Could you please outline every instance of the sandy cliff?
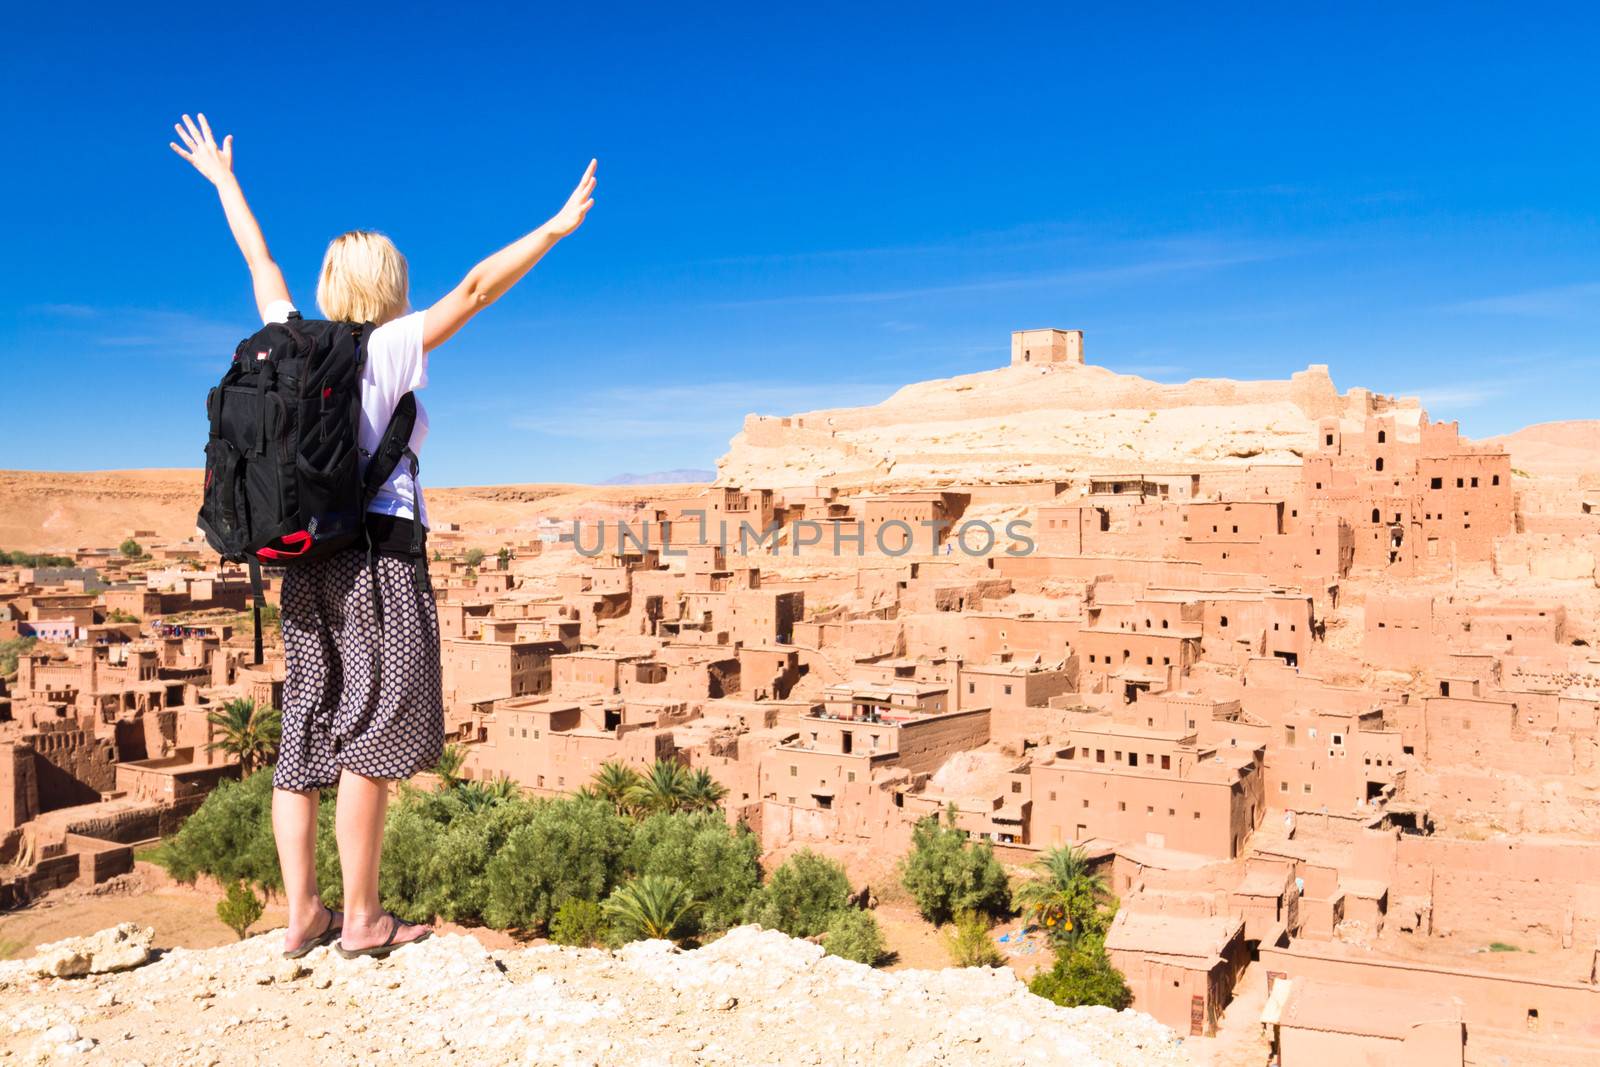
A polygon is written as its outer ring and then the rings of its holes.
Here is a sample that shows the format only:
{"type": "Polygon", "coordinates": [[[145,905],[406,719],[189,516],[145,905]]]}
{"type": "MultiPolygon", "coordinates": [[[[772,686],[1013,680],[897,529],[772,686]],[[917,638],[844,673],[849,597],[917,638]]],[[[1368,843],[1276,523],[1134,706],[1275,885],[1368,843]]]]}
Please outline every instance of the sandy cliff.
{"type": "Polygon", "coordinates": [[[346,961],[320,948],[298,966],[280,961],[281,932],[221,948],[170,951],[154,962],[130,971],[70,979],[30,977],[28,962],[0,963],[0,1056],[22,1060],[222,1064],[270,1063],[673,1064],[984,1064],[1163,1065],[1189,1062],[1171,1031],[1138,1012],[1059,1008],[1028,993],[1010,970],[881,971],[825,955],[816,945],[746,926],[699,950],[682,953],[665,942],[639,942],[617,953],[545,946],[490,953],[468,936],[442,936],[403,950],[387,961],[346,961]]]}
{"type": "Polygon", "coordinates": [[[1048,364],[1010,367],[905,386],[878,406],[810,412],[788,417],[749,417],[719,465],[719,483],[779,487],[819,484],[887,489],[968,482],[999,482],[1061,478],[1088,471],[1153,471],[1176,466],[1294,463],[1313,445],[1317,420],[1334,416],[1356,425],[1374,410],[1387,410],[1414,421],[1420,413],[1414,402],[1396,402],[1358,389],[1339,395],[1324,366],[1314,366],[1283,381],[1194,380],[1168,385],[1090,365],[1048,364]]]}

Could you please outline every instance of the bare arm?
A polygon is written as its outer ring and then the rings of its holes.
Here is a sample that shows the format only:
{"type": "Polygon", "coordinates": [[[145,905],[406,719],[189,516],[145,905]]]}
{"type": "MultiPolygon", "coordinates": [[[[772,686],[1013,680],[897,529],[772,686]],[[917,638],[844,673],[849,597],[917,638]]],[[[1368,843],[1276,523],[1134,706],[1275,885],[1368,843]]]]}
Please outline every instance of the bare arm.
{"type": "Polygon", "coordinates": [[[198,128],[188,115],[174,127],[184,147],[172,142],[170,147],[180,156],[189,162],[216,187],[231,231],[250,269],[258,310],[264,315],[269,304],[275,301],[289,301],[290,297],[282,272],[270,254],[260,227],[252,213],[232,169],[231,134],[218,147],[202,112],[198,117],[198,128]]]}
{"type": "Polygon", "coordinates": [[[454,289],[426,310],[423,322],[423,347],[430,352],[449,339],[476,314],[499,298],[520,280],[560,240],[574,231],[583,221],[593,202],[596,161],[591,160],[582,178],[561,210],[547,222],[517,241],[478,263],[454,289]]]}

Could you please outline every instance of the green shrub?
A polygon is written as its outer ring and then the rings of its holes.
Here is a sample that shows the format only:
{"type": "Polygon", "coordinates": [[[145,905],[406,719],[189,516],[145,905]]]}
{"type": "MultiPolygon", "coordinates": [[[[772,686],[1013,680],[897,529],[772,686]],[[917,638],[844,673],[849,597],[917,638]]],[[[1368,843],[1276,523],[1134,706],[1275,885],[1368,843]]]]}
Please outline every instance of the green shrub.
{"type": "MultiPolygon", "coordinates": [[[[336,792],[330,789],[322,792],[318,812],[316,856],[316,871],[320,895],[325,904],[337,910],[342,906],[342,868],[339,860],[335,828],[336,804],[336,792]]],[[[270,775],[257,775],[264,778],[270,775]]]]}
{"type": "Polygon", "coordinates": [[[261,917],[264,909],[263,900],[242,880],[229,883],[224,900],[218,902],[216,909],[219,919],[237,934],[239,940],[244,940],[248,934],[249,927],[261,917]]]}
{"type": "Polygon", "coordinates": [[[618,887],[604,902],[602,908],[615,940],[624,942],[642,939],[677,939],[695,911],[696,904],[686,887],[676,879],[666,876],[646,875],[618,887]]]}
{"type": "Polygon", "coordinates": [[[1132,996],[1123,976],[1111,963],[1104,949],[1103,935],[1096,933],[1085,935],[1070,945],[1063,944],[1058,950],[1054,966],[1048,971],[1039,973],[1029,983],[1030,991],[1059,1005],[1070,1006],[1100,1005],[1120,1010],[1131,1004],[1132,996]]]}
{"type": "Polygon", "coordinates": [[[1004,959],[990,935],[990,926],[985,916],[980,912],[964,908],[955,915],[951,927],[945,931],[945,941],[954,965],[960,967],[997,967],[1003,965],[1004,959]]]}
{"type": "Polygon", "coordinates": [[[602,940],[605,930],[605,920],[601,905],[593,901],[574,898],[564,901],[557,909],[549,925],[549,938],[557,944],[581,947],[592,947],[602,940]]]}
{"type": "Polygon", "coordinates": [[[463,560],[469,568],[475,568],[481,564],[485,554],[483,550],[479,548],[470,548],[464,554],[463,560]]]}
{"type": "Polygon", "coordinates": [[[179,882],[191,883],[202,873],[224,882],[244,881],[273,892],[283,887],[271,825],[271,775],[258,773],[240,782],[224,780],[186,821],[178,832],[162,848],[163,864],[179,882]]]}
{"type": "Polygon", "coordinates": [[[696,914],[700,932],[722,931],[738,923],[750,899],[758,892],[760,880],[760,841],[746,828],[730,829],[720,815],[708,813],[651,815],[636,825],[622,865],[631,874],[671,876],[681,882],[702,907],[696,914]]]}
{"type": "MultiPolygon", "coordinates": [[[[414,797],[427,795],[403,788],[401,801],[389,811],[379,874],[380,896],[383,907],[410,921],[426,921],[434,917],[424,909],[423,900],[429,888],[428,875],[429,863],[448,824],[447,814],[414,797]]],[[[324,881],[322,885],[325,895],[328,887],[324,881]]]]}
{"type": "Polygon", "coordinates": [[[531,929],[545,929],[560,904],[571,898],[597,900],[606,896],[619,880],[622,855],[629,841],[629,825],[605,802],[579,797],[564,797],[530,804],[528,818],[514,829],[487,868],[488,893],[483,917],[492,926],[531,929]]]}
{"type": "Polygon", "coordinates": [[[38,641],[37,637],[27,636],[0,641],[0,676],[7,676],[16,672],[19,658],[32,651],[38,641]]]}
{"type": "Polygon", "coordinates": [[[132,538],[128,538],[123,541],[119,547],[119,551],[124,557],[131,558],[139,558],[143,556],[143,550],[139,543],[132,538]]]}
{"type": "Polygon", "coordinates": [[[19,550],[8,551],[0,550],[0,563],[29,568],[76,568],[76,562],[72,557],[43,553],[31,553],[19,550]]]}
{"type": "Polygon", "coordinates": [[[853,907],[845,907],[834,912],[829,918],[822,943],[828,953],[869,965],[876,965],[886,952],[886,944],[878,922],[871,912],[853,907]]]}
{"type": "Polygon", "coordinates": [[[833,913],[846,906],[850,895],[849,879],[842,866],[808,849],[802,849],[773,871],[766,885],[750,900],[745,919],[771,929],[776,929],[795,937],[810,937],[824,932],[833,913]]]}
{"type": "Polygon", "coordinates": [[[937,816],[930,815],[918,821],[913,829],[912,850],[901,862],[902,881],[926,920],[941,925],[963,910],[976,910],[998,917],[1009,911],[1010,895],[1007,877],[988,842],[969,842],[963,832],[954,826],[954,808],[948,813],[946,825],[941,825],[937,816]]]}
{"type": "Polygon", "coordinates": [[[431,917],[436,915],[450,921],[474,921],[482,918],[489,899],[488,869],[512,832],[529,819],[530,805],[515,799],[490,801],[466,808],[450,822],[436,840],[427,862],[425,885],[420,898],[421,913],[431,917]]]}

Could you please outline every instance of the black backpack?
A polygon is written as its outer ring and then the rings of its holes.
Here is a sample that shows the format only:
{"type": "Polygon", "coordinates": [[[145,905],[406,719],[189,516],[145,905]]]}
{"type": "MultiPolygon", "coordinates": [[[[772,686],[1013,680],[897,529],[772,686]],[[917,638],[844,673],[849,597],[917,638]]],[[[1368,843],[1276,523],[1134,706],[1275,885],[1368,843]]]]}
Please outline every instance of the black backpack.
{"type": "Polygon", "coordinates": [[[360,382],[371,324],[306,320],[292,312],[285,323],[270,323],[238,345],[231,365],[206,400],[211,433],[207,442],[203,497],[197,524],[222,559],[249,564],[255,611],[255,661],[262,662],[260,565],[294,565],[324,558],[363,539],[365,508],[404,456],[414,477],[418,466],[408,446],[417,414],[414,394],[403,395],[363,475],[359,433],[361,414],[360,382]]]}

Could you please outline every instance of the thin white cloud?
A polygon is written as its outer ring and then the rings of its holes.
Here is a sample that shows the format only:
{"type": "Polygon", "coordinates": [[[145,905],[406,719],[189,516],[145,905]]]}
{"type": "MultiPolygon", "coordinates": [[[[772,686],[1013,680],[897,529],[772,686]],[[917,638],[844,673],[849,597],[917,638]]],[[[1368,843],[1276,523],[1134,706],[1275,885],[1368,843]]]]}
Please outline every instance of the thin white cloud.
{"type": "Polygon", "coordinates": [[[740,430],[746,414],[784,414],[829,408],[861,406],[880,402],[900,387],[896,385],[850,383],[834,384],[732,381],[688,386],[623,387],[592,394],[569,404],[538,404],[540,410],[512,418],[513,428],[566,439],[605,441],[691,440],[708,438],[724,442],[740,430]]]}
{"type": "Polygon", "coordinates": [[[243,317],[236,321],[224,322],[184,312],[146,309],[114,309],[99,313],[93,320],[99,327],[86,335],[85,340],[92,345],[107,348],[141,350],[153,355],[203,359],[208,365],[225,366],[241,339],[254,330],[257,324],[243,317]]]}
{"type": "Polygon", "coordinates": [[[1600,309],[1600,281],[1565,285],[1461,302],[1445,306],[1443,311],[1535,317],[1562,317],[1593,312],[1600,309]]]}
{"type": "Polygon", "coordinates": [[[1394,395],[1408,397],[1417,397],[1425,410],[1432,414],[1437,412],[1482,407],[1500,398],[1510,391],[1513,383],[1501,380],[1441,384],[1418,388],[1397,390],[1394,395]]]}
{"type": "Polygon", "coordinates": [[[1263,251],[1243,251],[1221,255],[1168,257],[1103,268],[1024,274],[921,287],[790,295],[715,303],[709,306],[724,308],[823,303],[873,303],[908,299],[1056,287],[1083,287],[1124,282],[1168,274],[1213,270],[1275,258],[1274,254],[1263,251]]]}
{"type": "Polygon", "coordinates": [[[94,318],[100,315],[100,309],[88,305],[69,303],[48,303],[35,306],[32,310],[42,314],[56,317],[80,319],[94,318]]]}

